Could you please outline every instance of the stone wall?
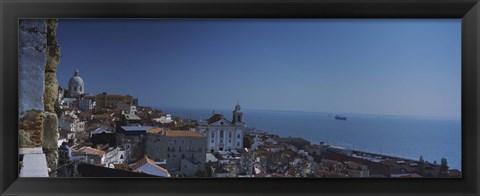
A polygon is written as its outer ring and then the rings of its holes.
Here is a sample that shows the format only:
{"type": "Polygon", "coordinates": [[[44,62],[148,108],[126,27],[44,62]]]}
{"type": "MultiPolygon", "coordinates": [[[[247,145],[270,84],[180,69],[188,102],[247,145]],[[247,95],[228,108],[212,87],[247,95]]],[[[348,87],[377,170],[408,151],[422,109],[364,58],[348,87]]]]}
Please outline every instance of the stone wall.
{"type": "Polygon", "coordinates": [[[43,111],[44,109],[43,99],[45,80],[46,53],[47,29],[45,20],[33,20],[30,19],[26,20],[20,20],[19,28],[19,45],[20,43],[19,52],[19,113],[20,117],[23,117],[27,111],[34,110],[38,110],[43,111]]]}
{"type": "Polygon", "coordinates": [[[56,76],[56,68],[59,62],[60,56],[60,51],[56,39],[56,30],[58,21],[54,19],[21,19],[19,27],[19,131],[19,148],[29,148],[42,147],[45,154],[48,167],[52,169],[56,168],[58,157],[57,147],[58,133],[58,118],[55,112],[55,103],[58,93],[58,82],[56,76]]]}
{"type": "Polygon", "coordinates": [[[47,56],[45,71],[45,83],[44,104],[44,108],[46,112],[46,117],[44,123],[44,130],[43,145],[42,145],[44,152],[46,155],[47,164],[49,168],[56,168],[57,164],[58,156],[57,143],[58,145],[58,118],[55,112],[55,102],[57,101],[58,93],[58,83],[56,75],[56,70],[60,60],[60,50],[56,38],[56,32],[58,21],[59,20],[53,19],[46,20],[47,28],[47,48],[46,52],[47,56]]]}

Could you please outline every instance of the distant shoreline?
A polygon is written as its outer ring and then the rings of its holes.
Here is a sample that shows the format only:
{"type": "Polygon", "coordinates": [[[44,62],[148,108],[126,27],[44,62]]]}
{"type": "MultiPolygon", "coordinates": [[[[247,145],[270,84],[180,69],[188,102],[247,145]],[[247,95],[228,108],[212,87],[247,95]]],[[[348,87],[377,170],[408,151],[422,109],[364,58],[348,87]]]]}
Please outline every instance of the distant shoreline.
{"type": "MultiPolygon", "coordinates": [[[[338,112],[309,111],[286,110],[264,109],[250,109],[246,108],[241,110],[246,111],[263,111],[268,112],[291,113],[311,113],[318,114],[333,115],[340,114],[350,116],[369,116],[376,117],[405,118],[425,119],[438,120],[449,120],[456,121],[461,120],[461,117],[457,118],[453,117],[437,116],[431,116],[411,115],[389,114],[382,114],[360,113],[338,112]]],[[[228,112],[232,109],[218,109],[196,108],[173,107],[172,107],[169,107],[151,106],[156,109],[162,110],[162,108],[166,109],[187,110],[196,110],[201,111],[210,112],[214,111],[218,113],[217,111],[226,112],[228,112]]]]}

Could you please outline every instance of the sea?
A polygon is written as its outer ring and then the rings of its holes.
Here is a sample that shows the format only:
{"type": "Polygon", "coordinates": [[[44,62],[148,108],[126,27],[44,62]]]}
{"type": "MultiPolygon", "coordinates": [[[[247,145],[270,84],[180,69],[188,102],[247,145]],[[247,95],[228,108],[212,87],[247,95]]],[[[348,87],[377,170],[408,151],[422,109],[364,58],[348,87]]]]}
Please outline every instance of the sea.
{"type": "MultiPolygon", "coordinates": [[[[441,158],[446,158],[449,167],[461,170],[461,121],[453,119],[432,118],[422,117],[388,115],[342,114],[348,120],[336,120],[333,113],[288,111],[241,109],[243,113],[243,120],[248,127],[253,127],[283,137],[300,137],[316,144],[323,142],[332,145],[346,147],[351,149],[400,157],[416,160],[421,156],[427,161],[440,163],[441,158]]],[[[232,119],[232,110],[217,110],[156,107],[164,112],[187,119],[199,120],[208,118],[214,113],[222,114],[228,119],[232,119]]]]}

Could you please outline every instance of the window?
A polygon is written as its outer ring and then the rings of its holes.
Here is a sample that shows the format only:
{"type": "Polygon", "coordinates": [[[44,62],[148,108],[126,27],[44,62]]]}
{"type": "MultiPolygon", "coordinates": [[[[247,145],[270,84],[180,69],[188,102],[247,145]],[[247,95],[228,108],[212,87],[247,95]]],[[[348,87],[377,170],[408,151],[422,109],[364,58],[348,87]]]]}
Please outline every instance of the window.
{"type": "Polygon", "coordinates": [[[181,143],[184,144],[186,142],[182,139],[181,143]]]}
{"type": "Polygon", "coordinates": [[[200,152],[202,152],[202,148],[200,146],[198,149],[198,152],[202,153],[200,152]]]}
{"type": "Polygon", "coordinates": [[[240,134],[237,134],[237,138],[239,139],[240,138],[240,134]]]}
{"type": "Polygon", "coordinates": [[[214,143],[214,140],[212,138],[211,143],[214,143]]]}
{"type": "Polygon", "coordinates": [[[185,158],[185,154],[182,154],[181,158],[183,158],[181,159],[185,158]]]}
{"type": "Polygon", "coordinates": [[[232,134],[233,133],[229,132],[229,138],[232,138],[232,134]]]}
{"type": "Polygon", "coordinates": [[[229,142],[230,143],[232,143],[230,139],[229,142]]]}
{"type": "Polygon", "coordinates": [[[223,138],[224,134],[224,133],[223,129],[220,133],[220,137],[223,138]]]}
{"type": "Polygon", "coordinates": [[[82,91],[82,87],[80,85],[79,90],[82,91]]]}
{"type": "Polygon", "coordinates": [[[179,152],[182,152],[182,147],[179,147],[179,152]]]}
{"type": "Polygon", "coordinates": [[[174,140],[174,144],[176,144],[176,140],[174,140]]]}
{"type": "Polygon", "coordinates": [[[214,132],[211,132],[211,138],[214,138],[214,132]]]}
{"type": "Polygon", "coordinates": [[[167,158],[170,158],[170,154],[168,152],[167,154],[167,158]]]}
{"type": "Polygon", "coordinates": [[[241,145],[239,144],[241,143],[237,142],[237,147],[241,145]]]}

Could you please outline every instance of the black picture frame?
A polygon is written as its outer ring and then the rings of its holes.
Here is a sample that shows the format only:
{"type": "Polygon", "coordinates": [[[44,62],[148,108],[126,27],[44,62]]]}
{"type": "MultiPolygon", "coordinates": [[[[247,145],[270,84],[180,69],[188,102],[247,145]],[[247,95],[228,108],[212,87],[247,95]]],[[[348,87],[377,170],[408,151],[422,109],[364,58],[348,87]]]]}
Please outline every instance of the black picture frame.
{"type": "Polygon", "coordinates": [[[0,24],[1,31],[0,102],[0,194],[5,195],[98,195],[102,194],[123,195],[167,195],[171,194],[190,195],[346,195],[479,195],[480,173],[480,136],[479,132],[480,116],[479,93],[480,57],[480,4],[478,0],[295,0],[165,0],[128,0],[124,1],[116,0],[0,0],[1,19],[0,24]],[[147,178],[18,178],[17,140],[18,136],[18,58],[18,18],[462,18],[462,24],[462,133],[462,169],[463,177],[459,179],[352,179],[348,178],[336,179],[272,179],[268,178],[254,179],[233,178],[229,179],[169,179],[147,178]]]}

